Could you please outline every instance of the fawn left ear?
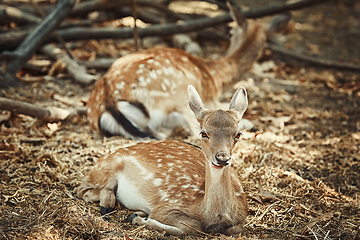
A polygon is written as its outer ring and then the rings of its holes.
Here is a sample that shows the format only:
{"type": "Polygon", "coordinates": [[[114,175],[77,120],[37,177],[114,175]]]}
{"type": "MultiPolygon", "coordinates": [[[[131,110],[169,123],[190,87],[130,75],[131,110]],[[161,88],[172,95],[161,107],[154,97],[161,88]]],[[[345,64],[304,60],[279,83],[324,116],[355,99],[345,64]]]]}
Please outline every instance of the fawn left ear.
{"type": "Polygon", "coordinates": [[[233,7],[227,0],[227,4],[230,11],[230,15],[234,22],[235,21],[239,27],[243,29],[244,32],[246,32],[247,28],[247,20],[241,13],[239,9],[235,6],[233,7]]]}
{"type": "Polygon", "coordinates": [[[204,115],[203,113],[207,110],[204,105],[198,93],[195,88],[191,85],[189,85],[188,88],[189,102],[189,106],[194,113],[198,121],[201,121],[204,115]]]}
{"type": "Polygon", "coordinates": [[[237,111],[240,115],[240,119],[241,118],[246,110],[248,105],[247,94],[246,89],[243,87],[241,87],[237,89],[237,90],[234,94],[230,102],[230,104],[229,109],[237,111]]]}

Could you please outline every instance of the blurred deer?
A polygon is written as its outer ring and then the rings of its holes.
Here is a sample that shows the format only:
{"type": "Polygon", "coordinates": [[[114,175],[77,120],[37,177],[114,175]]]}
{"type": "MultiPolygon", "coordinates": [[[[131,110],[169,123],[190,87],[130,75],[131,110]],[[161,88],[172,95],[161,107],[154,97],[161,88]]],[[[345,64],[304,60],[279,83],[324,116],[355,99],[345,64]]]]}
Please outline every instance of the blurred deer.
{"type": "Polygon", "coordinates": [[[195,234],[199,231],[223,233],[229,235],[233,235],[242,231],[245,218],[247,214],[247,205],[246,196],[238,179],[230,166],[232,161],[232,152],[241,135],[238,125],[248,105],[246,90],[242,86],[237,90],[231,100],[229,110],[210,110],[206,109],[198,93],[193,86],[188,86],[189,105],[201,126],[202,150],[192,145],[183,142],[172,140],[153,141],[146,143],[139,143],[129,147],[121,148],[104,157],[100,158],[78,190],[78,196],[86,201],[100,201],[101,213],[104,214],[114,209],[116,199],[128,209],[139,211],[130,216],[132,223],[144,225],[152,229],[165,232],[172,235],[182,235],[195,234]]]}
{"type": "Polygon", "coordinates": [[[225,57],[216,60],[204,59],[197,57],[178,49],[172,48],[155,48],[127,55],[116,60],[105,75],[96,84],[87,103],[87,116],[92,127],[106,135],[120,135],[131,138],[154,137],[160,139],[166,139],[176,128],[181,128],[190,135],[198,133],[196,120],[187,106],[186,88],[189,84],[195,86],[204,102],[205,106],[212,108],[218,108],[218,99],[226,86],[231,86],[241,78],[251,67],[262,52],[266,40],[272,35],[286,26],[291,17],[290,13],[275,17],[270,24],[264,24],[256,20],[246,20],[240,13],[229,6],[237,26],[230,31],[232,35],[229,48],[225,57]]]}

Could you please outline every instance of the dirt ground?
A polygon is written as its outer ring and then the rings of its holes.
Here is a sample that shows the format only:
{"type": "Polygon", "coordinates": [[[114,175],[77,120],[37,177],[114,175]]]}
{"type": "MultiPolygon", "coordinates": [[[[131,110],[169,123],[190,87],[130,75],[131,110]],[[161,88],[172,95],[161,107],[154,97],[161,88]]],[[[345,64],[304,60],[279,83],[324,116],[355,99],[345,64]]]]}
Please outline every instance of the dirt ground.
{"type": "MultiPolygon", "coordinates": [[[[360,72],[317,67],[282,55],[271,54],[267,51],[266,57],[262,58],[245,77],[228,92],[224,93],[222,100],[228,102],[235,88],[241,85],[246,86],[249,96],[249,107],[244,116],[255,124],[256,131],[245,132],[235,152],[235,167],[248,197],[249,210],[244,233],[235,237],[216,235],[188,237],[182,239],[360,239],[360,72]]],[[[119,137],[105,138],[92,131],[85,116],[78,116],[68,121],[50,124],[45,124],[25,115],[9,117],[9,113],[0,111],[0,239],[180,239],[124,222],[131,212],[118,205],[114,212],[104,218],[100,216],[98,204],[87,203],[77,198],[75,189],[99,157],[119,147],[136,142],[119,137]]],[[[349,1],[335,1],[294,12],[291,31],[284,35],[277,36],[272,40],[292,51],[338,62],[345,62],[360,66],[360,2],[349,1]]],[[[1,95],[9,98],[26,101],[46,107],[74,108],[84,106],[93,86],[84,87],[75,83],[63,72],[53,77],[37,76],[32,72],[23,72],[23,76],[38,77],[15,88],[1,89],[1,95]]],[[[134,51],[131,41],[105,41],[82,41],[73,52],[75,56],[93,55],[112,56],[111,51],[118,55],[134,51]]],[[[226,44],[198,39],[206,56],[224,54],[226,44]]],[[[256,7],[269,1],[242,1],[245,6],[256,7]]],[[[198,138],[190,138],[185,140],[199,145],[198,138]]],[[[96,74],[104,74],[99,71],[89,70],[96,74]]],[[[163,44],[171,45],[165,38],[163,44]]],[[[40,59],[45,56],[38,55],[34,58],[40,59]]]]}

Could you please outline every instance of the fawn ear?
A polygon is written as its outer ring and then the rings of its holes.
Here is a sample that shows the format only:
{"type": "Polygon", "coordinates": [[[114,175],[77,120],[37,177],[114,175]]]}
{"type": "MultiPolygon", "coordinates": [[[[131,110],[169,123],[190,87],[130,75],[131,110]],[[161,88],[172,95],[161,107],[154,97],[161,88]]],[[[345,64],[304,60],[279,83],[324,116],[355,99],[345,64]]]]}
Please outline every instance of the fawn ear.
{"type": "Polygon", "coordinates": [[[267,37],[268,38],[269,38],[275,33],[283,31],[287,26],[292,17],[292,14],[289,12],[285,12],[283,13],[278,15],[273,18],[272,21],[265,26],[267,37]]]}
{"type": "Polygon", "coordinates": [[[203,112],[207,110],[204,105],[198,93],[195,88],[191,85],[189,85],[188,88],[189,102],[189,106],[194,113],[198,121],[202,121],[201,120],[203,117],[203,112]]]}
{"type": "Polygon", "coordinates": [[[247,28],[247,22],[246,18],[242,15],[240,11],[237,7],[238,6],[232,6],[227,0],[227,4],[228,6],[230,11],[230,15],[234,22],[235,21],[239,27],[243,29],[244,32],[246,32],[247,28]]]}
{"type": "Polygon", "coordinates": [[[246,110],[248,105],[247,94],[246,89],[243,87],[241,87],[237,89],[237,90],[234,94],[230,102],[229,110],[234,110],[238,112],[240,117],[241,118],[246,110]]]}

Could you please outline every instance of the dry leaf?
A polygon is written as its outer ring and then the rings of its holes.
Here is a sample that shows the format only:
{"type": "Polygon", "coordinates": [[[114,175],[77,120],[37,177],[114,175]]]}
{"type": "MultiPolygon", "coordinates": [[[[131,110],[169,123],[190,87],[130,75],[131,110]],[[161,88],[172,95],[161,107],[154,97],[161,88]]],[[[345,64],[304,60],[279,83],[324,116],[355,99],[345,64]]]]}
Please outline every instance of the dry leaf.
{"type": "Polygon", "coordinates": [[[59,73],[62,73],[66,71],[66,65],[63,60],[59,59],[61,60],[57,60],[52,66],[48,73],[49,76],[53,76],[59,73]]]}
{"type": "Polygon", "coordinates": [[[16,146],[8,143],[1,143],[0,141],[0,151],[14,151],[16,147],[14,147],[16,146]]]}
{"type": "Polygon", "coordinates": [[[283,116],[279,117],[275,118],[277,117],[273,117],[269,116],[271,117],[260,117],[260,120],[264,122],[270,121],[274,124],[273,125],[281,129],[284,129],[285,123],[290,121],[291,120],[293,116],[283,116]]]}
{"type": "Polygon", "coordinates": [[[265,202],[271,202],[279,200],[275,195],[268,191],[264,190],[259,193],[254,193],[251,197],[256,200],[262,203],[265,202]]]}
{"type": "Polygon", "coordinates": [[[20,130],[24,129],[22,127],[22,120],[17,114],[11,113],[8,121],[9,121],[10,126],[13,128],[15,128],[20,130]]]}
{"type": "Polygon", "coordinates": [[[0,113],[0,123],[5,121],[9,119],[10,115],[10,112],[5,112],[7,113],[0,113]]]}
{"type": "Polygon", "coordinates": [[[58,94],[54,94],[53,96],[54,100],[55,98],[56,100],[71,106],[83,106],[83,104],[81,102],[80,98],[76,97],[72,97],[62,96],[58,94]]]}
{"type": "Polygon", "coordinates": [[[251,71],[256,75],[260,77],[267,78],[274,78],[275,76],[275,71],[277,68],[276,64],[272,61],[266,61],[262,63],[261,64],[256,62],[254,63],[251,71]]]}
{"type": "Polygon", "coordinates": [[[62,120],[64,120],[69,116],[71,112],[69,110],[65,109],[58,108],[54,107],[48,107],[50,108],[46,108],[50,111],[50,115],[49,120],[54,122],[62,120]]]}
{"type": "Polygon", "coordinates": [[[124,240],[133,240],[133,239],[129,237],[127,233],[125,233],[124,240]]]}
{"type": "Polygon", "coordinates": [[[59,124],[57,123],[47,123],[47,128],[44,128],[44,133],[47,137],[51,137],[54,133],[55,132],[58,130],[60,123],[59,124]]]}
{"type": "Polygon", "coordinates": [[[320,49],[318,45],[314,44],[309,44],[308,47],[310,51],[310,54],[317,55],[321,54],[320,53],[320,49]]]}

